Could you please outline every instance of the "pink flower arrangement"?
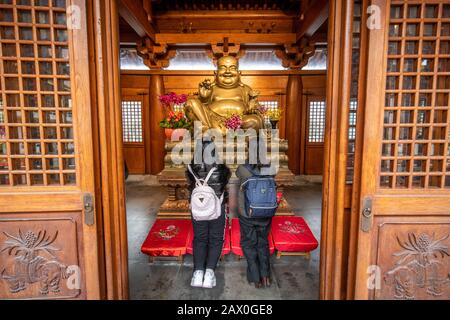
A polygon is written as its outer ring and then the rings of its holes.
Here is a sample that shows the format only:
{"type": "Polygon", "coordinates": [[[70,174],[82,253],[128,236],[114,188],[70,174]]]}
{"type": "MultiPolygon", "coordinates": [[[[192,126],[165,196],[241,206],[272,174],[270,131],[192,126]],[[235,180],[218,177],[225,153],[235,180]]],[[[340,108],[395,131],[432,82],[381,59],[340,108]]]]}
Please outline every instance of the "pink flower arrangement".
{"type": "Polygon", "coordinates": [[[163,105],[165,107],[170,107],[174,104],[184,104],[187,100],[187,95],[185,94],[181,94],[179,95],[173,92],[172,92],[159,96],[159,100],[163,105]]]}
{"type": "Polygon", "coordinates": [[[227,129],[234,130],[240,129],[242,125],[242,119],[240,115],[234,114],[228,118],[226,119],[224,124],[227,129]]]}
{"type": "Polygon", "coordinates": [[[268,110],[268,107],[264,105],[260,104],[258,107],[258,111],[262,114],[264,115],[268,110]]]}

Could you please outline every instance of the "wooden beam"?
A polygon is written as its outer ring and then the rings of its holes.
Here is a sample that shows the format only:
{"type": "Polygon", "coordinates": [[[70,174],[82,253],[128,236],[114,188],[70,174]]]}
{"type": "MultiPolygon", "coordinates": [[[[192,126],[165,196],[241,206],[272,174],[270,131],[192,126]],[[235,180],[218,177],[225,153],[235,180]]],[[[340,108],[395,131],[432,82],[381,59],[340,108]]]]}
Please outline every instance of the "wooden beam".
{"type": "Polygon", "coordinates": [[[142,5],[139,1],[133,0],[120,0],[118,3],[119,13],[122,18],[131,26],[140,37],[148,37],[154,41],[155,35],[155,29],[151,23],[149,22],[147,14],[142,5]]]}
{"type": "MultiPolygon", "coordinates": [[[[146,76],[154,74],[160,74],[166,76],[213,76],[213,70],[121,70],[121,75],[137,75],[146,76]]],[[[294,74],[294,75],[309,76],[327,75],[326,70],[252,70],[241,70],[242,76],[280,76],[294,74]]]]}
{"type": "Polygon", "coordinates": [[[153,21],[153,12],[151,0],[143,0],[143,7],[147,15],[148,20],[152,25],[153,21]]]}
{"type": "Polygon", "coordinates": [[[155,43],[162,43],[171,45],[178,44],[200,44],[223,43],[225,37],[228,37],[228,43],[249,44],[291,44],[296,42],[296,33],[284,33],[258,34],[236,33],[208,33],[198,34],[194,33],[190,34],[176,33],[159,33],[155,35],[155,43]]]}
{"type": "Polygon", "coordinates": [[[122,32],[124,33],[120,33],[119,37],[121,45],[123,43],[130,43],[135,44],[142,39],[135,33],[133,32],[122,32]]]}
{"type": "Polygon", "coordinates": [[[252,19],[263,20],[268,19],[291,20],[296,17],[286,13],[280,10],[272,10],[268,11],[256,10],[209,10],[205,11],[191,10],[171,11],[173,10],[159,13],[155,18],[159,20],[176,19],[206,19],[252,19]]]}
{"type": "Polygon", "coordinates": [[[311,37],[323,24],[328,18],[329,4],[329,0],[316,0],[313,4],[306,12],[302,13],[303,19],[300,24],[298,29],[297,34],[296,40],[298,41],[304,36],[311,37]]]}

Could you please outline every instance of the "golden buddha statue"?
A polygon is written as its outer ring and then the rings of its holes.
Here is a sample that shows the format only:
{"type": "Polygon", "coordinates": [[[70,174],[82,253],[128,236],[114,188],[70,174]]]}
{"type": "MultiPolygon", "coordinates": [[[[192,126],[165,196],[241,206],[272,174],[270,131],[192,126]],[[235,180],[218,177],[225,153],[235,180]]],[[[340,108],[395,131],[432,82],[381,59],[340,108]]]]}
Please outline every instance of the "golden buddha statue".
{"type": "Polygon", "coordinates": [[[264,125],[264,121],[258,110],[259,104],[257,99],[258,93],[254,91],[247,85],[243,84],[240,80],[240,74],[237,58],[230,56],[223,56],[217,62],[217,69],[214,73],[215,77],[214,83],[209,80],[205,80],[199,84],[199,88],[198,97],[188,99],[185,108],[185,113],[191,121],[201,121],[204,130],[211,128],[216,128],[225,133],[226,129],[224,123],[227,118],[233,114],[241,115],[242,121],[242,129],[254,128],[258,132],[264,125]]]}

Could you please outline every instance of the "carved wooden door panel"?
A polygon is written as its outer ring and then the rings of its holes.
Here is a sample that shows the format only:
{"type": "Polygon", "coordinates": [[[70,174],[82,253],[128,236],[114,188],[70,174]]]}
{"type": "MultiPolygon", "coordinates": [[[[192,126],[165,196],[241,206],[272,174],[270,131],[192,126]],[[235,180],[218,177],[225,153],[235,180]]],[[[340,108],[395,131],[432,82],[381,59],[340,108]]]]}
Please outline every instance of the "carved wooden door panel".
{"type": "Polygon", "coordinates": [[[375,0],[373,14],[381,13],[381,25],[370,30],[368,75],[361,184],[361,209],[358,244],[356,299],[450,299],[450,144],[450,111],[449,104],[450,82],[450,5],[448,1],[395,1],[375,0]]]}
{"type": "Polygon", "coordinates": [[[12,299],[99,298],[99,292],[96,228],[94,214],[94,204],[89,205],[94,190],[92,137],[90,104],[88,47],[85,2],[77,0],[0,0],[0,299],[12,299]]]}

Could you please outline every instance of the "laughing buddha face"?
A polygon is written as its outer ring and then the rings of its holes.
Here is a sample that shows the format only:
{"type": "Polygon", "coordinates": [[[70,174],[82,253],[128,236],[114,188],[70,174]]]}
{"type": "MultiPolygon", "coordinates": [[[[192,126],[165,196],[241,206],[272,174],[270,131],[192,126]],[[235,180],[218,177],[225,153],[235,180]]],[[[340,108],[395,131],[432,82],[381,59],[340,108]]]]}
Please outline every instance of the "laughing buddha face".
{"type": "Polygon", "coordinates": [[[217,71],[215,72],[216,76],[216,82],[220,87],[229,88],[233,88],[238,86],[240,79],[240,73],[238,69],[238,60],[234,57],[230,56],[226,56],[220,58],[217,62],[217,71]]]}

